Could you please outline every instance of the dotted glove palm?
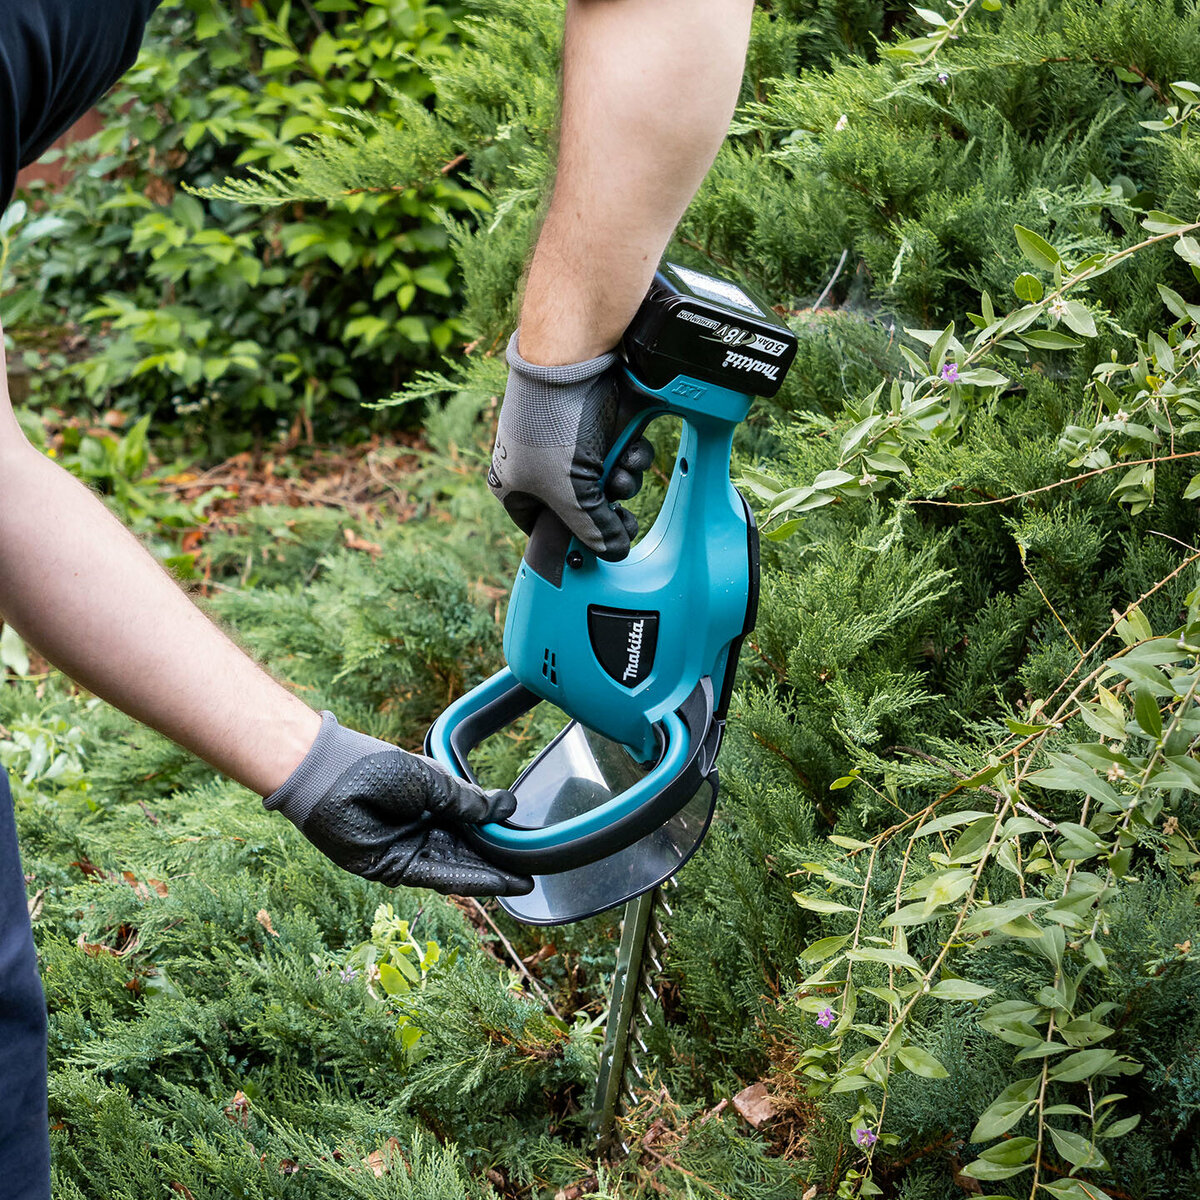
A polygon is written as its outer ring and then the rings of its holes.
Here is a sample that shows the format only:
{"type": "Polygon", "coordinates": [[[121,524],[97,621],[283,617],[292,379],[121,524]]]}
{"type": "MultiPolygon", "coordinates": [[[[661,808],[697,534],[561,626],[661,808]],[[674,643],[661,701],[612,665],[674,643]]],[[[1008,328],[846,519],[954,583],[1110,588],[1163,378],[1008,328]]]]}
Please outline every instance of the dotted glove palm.
{"type": "Polygon", "coordinates": [[[638,528],[634,516],[611,500],[628,499],[640,489],[643,471],[653,462],[654,448],[644,439],[635,439],[619,458],[604,489],[599,486],[604,460],[624,423],[618,377],[618,356],[614,351],[580,363],[561,366],[542,366],[529,363],[518,354],[518,333],[513,334],[506,349],[509,372],[488,484],[515,523],[528,535],[542,510],[549,507],[582,543],[606,560],[618,561],[627,555],[638,528]]]}
{"type": "Polygon", "coordinates": [[[392,886],[416,886],[459,895],[520,895],[532,890],[532,881],[496,868],[469,848],[457,833],[460,825],[505,819],[515,809],[516,801],[508,792],[487,793],[451,775],[430,759],[403,751],[386,742],[341,727],[330,712],[322,712],[322,726],[312,748],[284,785],[264,800],[264,807],[282,812],[328,858],[351,873],[392,886]]]}

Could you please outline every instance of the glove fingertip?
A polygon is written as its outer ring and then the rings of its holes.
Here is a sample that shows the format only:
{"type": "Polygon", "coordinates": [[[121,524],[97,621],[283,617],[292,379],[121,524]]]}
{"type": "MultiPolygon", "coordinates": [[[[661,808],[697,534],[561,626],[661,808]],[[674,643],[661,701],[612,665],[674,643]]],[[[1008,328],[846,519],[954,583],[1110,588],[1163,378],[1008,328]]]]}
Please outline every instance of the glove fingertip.
{"type": "Polygon", "coordinates": [[[634,473],[618,465],[610,474],[605,490],[605,496],[611,500],[626,500],[632,498],[641,488],[643,476],[641,471],[634,473]]]}
{"type": "Polygon", "coordinates": [[[517,807],[517,799],[510,791],[497,789],[486,793],[489,800],[489,807],[485,820],[493,822],[504,821],[513,815],[517,807]]]}
{"type": "Polygon", "coordinates": [[[636,518],[630,511],[619,505],[614,505],[611,510],[613,519],[605,533],[603,545],[594,551],[600,559],[610,562],[621,562],[628,556],[632,547],[632,542],[638,531],[638,523],[636,518]]]}
{"type": "Polygon", "coordinates": [[[501,877],[503,882],[503,890],[497,889],[494,894],[498,896],[526,896],[534,890],[534,882],[533,878],[505,874],[501,877]]]}
{"type": "Polygon", "coordinates": [[[640,437],[629,443],[618,459],[618,465],[633,474],[639,475],[643,472],[655,461],[655,449],[652,443],[644,437],[640,437]]]}

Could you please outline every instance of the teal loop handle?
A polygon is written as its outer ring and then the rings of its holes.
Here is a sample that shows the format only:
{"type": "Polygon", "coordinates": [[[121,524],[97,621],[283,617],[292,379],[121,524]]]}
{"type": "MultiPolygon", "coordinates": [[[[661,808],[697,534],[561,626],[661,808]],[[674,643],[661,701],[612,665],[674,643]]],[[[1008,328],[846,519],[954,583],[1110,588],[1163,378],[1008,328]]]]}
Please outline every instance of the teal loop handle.
{"type": "Polygon", "coordinates": [[[476,827],[472,841],[498,852],[558,850],[563,843],[598,835],[619,821],[631,815],[663,791],[665,786],[679,774],[688,758],[689,738],[685,725],[675,713],[669,713],[661,724],[666,740],[665,752],[649,773],[631,787],[594,809],[546,827],[537,829],[514,828],[504,823],[490,823],[476,827]]]}
{"type": "MultiPolygon", "coordinates": [[[[544,828],[529,829],[498,822],[462,827],[463,838],[494,864],[525,873],[544,873],[576,867],[603,858],[636,841],[674,814],[657,811],[665,798],[674,809],[683,806],[674,801],[680,794],[685,803],[697,786],[695,781],[679,786],[694,774],[703,744],[712,724],[712,688],[707,679],[681,712],[668,712],[657,727],[663,743],[662,752],[652,769],[634,785],[594,809],[544,828]],[[613,835],[620,830],[619,844],[614,844],[613,835]]],[[[455,733],[469,737],[473,746],[537,703],[539,698],[525,689],[507,666],[450,706],[432,726],[426,740],[426,753],[452,774],[476,782],[462,745],[456,745],[455,733]]]]}

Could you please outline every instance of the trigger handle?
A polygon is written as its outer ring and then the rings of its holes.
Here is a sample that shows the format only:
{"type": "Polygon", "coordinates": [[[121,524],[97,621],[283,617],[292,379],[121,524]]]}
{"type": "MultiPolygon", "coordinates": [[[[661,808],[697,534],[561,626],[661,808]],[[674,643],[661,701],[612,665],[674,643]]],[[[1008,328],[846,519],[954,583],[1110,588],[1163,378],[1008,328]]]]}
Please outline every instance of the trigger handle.
{"type": "Polygon", "coordinates": [[[648,396],[636,385],[636,381],[626,373],[618,379],[618,404],[617,423],[620,431],[617,435],[605,458],[601,473],[600,486],[607,496],[607,487],[612,472],[621,456],[630,445],[640,437],[654,418],[667,411],[658,398],[648,396]]]}
{"type": "Polygon", "coordinates": [[[551,508],[543,507],[536,519],[523,556],[524,562],[533,571],[555,587],[561,587],[566,557],[574,535],[551,508]]]}

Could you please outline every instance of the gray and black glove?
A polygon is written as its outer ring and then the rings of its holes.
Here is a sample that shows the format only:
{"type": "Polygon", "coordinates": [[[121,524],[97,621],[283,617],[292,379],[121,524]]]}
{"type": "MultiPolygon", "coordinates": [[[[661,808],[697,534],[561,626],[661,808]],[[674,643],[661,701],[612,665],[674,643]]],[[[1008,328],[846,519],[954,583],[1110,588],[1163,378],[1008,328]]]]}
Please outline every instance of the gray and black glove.
{"type": "Polygon", "coordinates": [[[282,786],[263,801],[266,808],[280,811],[325,855],[345,870],[390,886],[416,886],[459,895],[523,895],[532,890],[532,881],[496,868],[469,848],[456,831],[461,824],[503,820],[515,810],[516,801],[508,792],[487,793],[451,775],[431,759],[403,751],[385,742],[340,726],[331,712],[323,712],[321,730],[306,757],[282,786]]]}
{"type": "Polygon", "coordinates": [[[604,460],[625,421],[618,385],[618,355],[613,351],[581,363],[558,366],[534,365],[520,357],[516,331],[506,348],[509,373],[488,484],[515,523],[528,535],[542,509],[549,507],[582,543],[603,558],[614,562],[626,557],[638,528],[634,516],[611,500],[628,499],[640,489],[643,471],[653,462],[654,449],[646,439],[634,439],[618,460],[603,491],[600,482],[604,460]]]}

